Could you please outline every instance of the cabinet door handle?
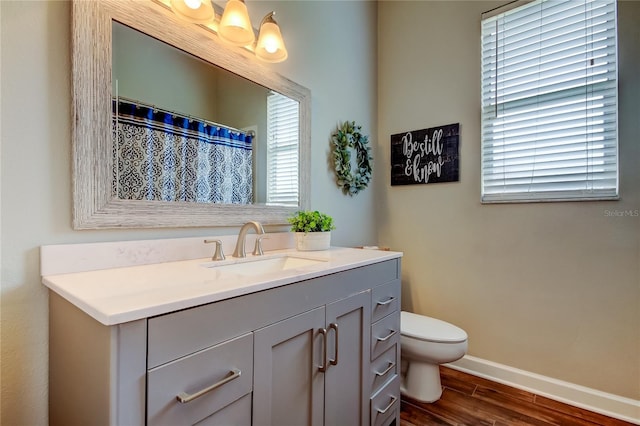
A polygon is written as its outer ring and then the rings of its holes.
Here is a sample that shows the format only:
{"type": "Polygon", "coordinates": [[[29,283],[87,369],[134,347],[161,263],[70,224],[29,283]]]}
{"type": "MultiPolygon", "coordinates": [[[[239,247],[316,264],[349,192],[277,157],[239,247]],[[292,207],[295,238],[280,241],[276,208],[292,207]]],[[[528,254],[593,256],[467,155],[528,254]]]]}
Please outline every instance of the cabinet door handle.
{"type": "Polygon", "coordinates": [[[322,365],[319,366],[319,371],[323,373],[327,371],[327,342],[327,331],[325,328],[321,328],[320,330],[319,328],[319,332],[323,337],[323,361],[322,365]]]}
{"type": "Polygon", "coordinates": [[[233,369],[228,374],[225,378],[214,384],[193,394],[190,395],[184,392],[177,395],[176,398],[180,403],[187,403],[204,395],[207,393],[212,391],[235,379],[239,378],[241,374],[241,370],[233,369]]]}
{"type": "Polygon", "coordinates": [[[387,305],[393,302],[396,298],[397,297],[392,296],[387,299],[388,300],[382,301],[377,301],[376,304],[382,306],[387,305]]]}
{"type": "Polygon", "coordinates": [[[381,377],[385,375],[395,367],[396,363],[394,362],[389,362],[389,364],[387,368],[383,371],[381,372],[377,372],[376,370],[375,374],[376,376],[381,377]]]}
{"type": "Polygon", "coordinates": [[[334,366],[338,364],[338,360],[339,348],[338,344],[339,338],[338,324],[336,323],[331,323],[329,326],[330,331],[332,328],[335,332],[335,358],[331,360],[330,359],[330,364],[334,366]]]}
{"type": "Polygon", "coordinates": [[[385,409],[381,410],[382,409],[377,409],[377,412],[380,414],[385,414],[394,404],[397,400],[398,399],[394,396],[391,397],[391,402],[389,403],[385,409]]]}
{"type": "Polygon", "coordinates": [[[388,330],[391,331],[387,336],[380,338],[382,337],[376,337],[377,341],[382,342],[389,340],[392,337],[397,334],[397,330],[388,330]]]}

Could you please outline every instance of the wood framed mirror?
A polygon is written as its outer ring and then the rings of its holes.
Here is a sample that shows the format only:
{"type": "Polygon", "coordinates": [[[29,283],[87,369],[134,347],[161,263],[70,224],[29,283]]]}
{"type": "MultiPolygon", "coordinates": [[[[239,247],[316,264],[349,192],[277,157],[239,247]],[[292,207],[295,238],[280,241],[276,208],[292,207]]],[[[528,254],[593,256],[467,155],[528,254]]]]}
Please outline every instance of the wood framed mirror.
{"type": "Polygon", "coordinates": [[[278,74],[262,64],[252,54],[241,49],[224,45],[211,30],[201,26],[183,22],[162,4],[151,0],[99,0],[95,1],[74,1],[72,11],[73,141],[73,229],[238,226],[250,220],[257,220],[266,225],[286,224],[286,218],[295,211],[308,208],[310,184],[310,90],[278,74]],[[114,187],[114,135],[112,105],[114,96],[112,70],[112,39],[114,22],[122,24],[245,79],[283,95],[298,102],[298,205],[271,205],[265,202],[245,204],[137,199],[121,199],[114,187]]]}

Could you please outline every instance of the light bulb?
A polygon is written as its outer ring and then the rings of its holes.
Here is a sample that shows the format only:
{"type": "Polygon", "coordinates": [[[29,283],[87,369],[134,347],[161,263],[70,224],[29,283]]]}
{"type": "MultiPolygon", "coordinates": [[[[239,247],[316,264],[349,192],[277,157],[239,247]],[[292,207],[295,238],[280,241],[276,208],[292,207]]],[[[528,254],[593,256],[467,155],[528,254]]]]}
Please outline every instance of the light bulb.
{"type": "Polygon", "coordinates": [[[177,16],[186,21],[199,24],[209,24],[214,20],[215,14],[211,1],[212,0],[170,0],[170,4],[172,9],[177,16]]]}
{"type": "Polygon", "coordinates": [[[269,37],[264,40],[263,48],[269,53],[275,53],[278,49],[278,41],[273,37],[269,37]]]}
{"type": "Polygon", "coordinates": [[[201,0],[184,0],[185,5],[191,9],[197,10],[195,9],[197,9],[201,6],[202,2],[201,0]]]}
{"type": "Polygon", "coordinates": [[[238,13],[231,13],[233,14],[229,14],[229,18],[226,24],[232,27],[238,27],[242,28],[243,26],[243,16],[238,13]]]}

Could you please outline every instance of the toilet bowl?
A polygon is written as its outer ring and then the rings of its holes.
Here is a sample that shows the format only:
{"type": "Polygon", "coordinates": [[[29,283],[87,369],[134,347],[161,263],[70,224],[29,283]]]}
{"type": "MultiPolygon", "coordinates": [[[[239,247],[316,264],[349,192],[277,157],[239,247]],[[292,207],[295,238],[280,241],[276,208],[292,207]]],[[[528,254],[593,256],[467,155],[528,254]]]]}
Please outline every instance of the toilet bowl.
{"type": "Polygon", "coordinates": [[[440,364],[456,361],[466,354],[468,336],[464,330],[449,323],[437,319],[408,312],[401,311],[401,349],[402,375],[401,392],[405,395],[423,402],[435,402],[440,398],[442,391],[439,368],[440,364]]]}

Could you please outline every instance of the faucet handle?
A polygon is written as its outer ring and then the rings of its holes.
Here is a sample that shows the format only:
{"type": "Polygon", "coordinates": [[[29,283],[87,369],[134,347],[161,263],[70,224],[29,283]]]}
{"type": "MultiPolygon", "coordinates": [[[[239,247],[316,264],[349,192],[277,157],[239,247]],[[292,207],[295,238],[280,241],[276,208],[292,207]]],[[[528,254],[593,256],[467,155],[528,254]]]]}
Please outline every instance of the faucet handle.
{"type": "Polygon", "coordinates": [[[262,241],[263,239],[267,239],[269,238],[263,235],[258,235],[255,241],[255,247],[253,253],[252,253],[254,256],[263,255],[262,241]]]}
{"type": "Polygon", "coordinates": [[[213,261],[225,260],[225,254],[224,256],[222,245],[222,241],[218,239],[214,239],[212,240],[204,240],[204,243],[215,243],[216,245],[215,252],[212,258],[213,261]]]}

